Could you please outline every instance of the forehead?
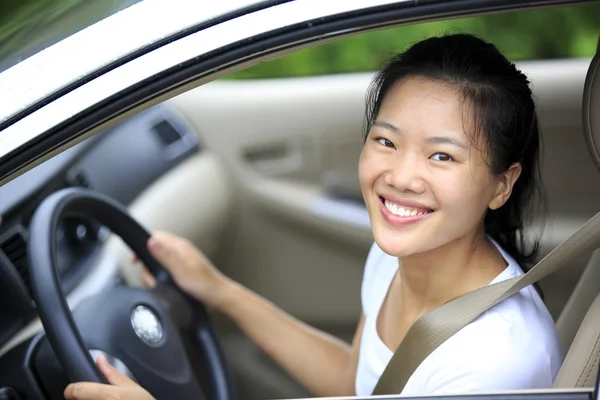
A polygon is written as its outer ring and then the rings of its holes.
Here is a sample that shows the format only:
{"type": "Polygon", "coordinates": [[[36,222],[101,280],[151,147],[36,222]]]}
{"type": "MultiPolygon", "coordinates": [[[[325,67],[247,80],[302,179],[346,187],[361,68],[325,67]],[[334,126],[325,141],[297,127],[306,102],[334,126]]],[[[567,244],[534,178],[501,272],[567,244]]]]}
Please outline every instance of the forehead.
{"type": "Polygon", "coordinates": [[[385,95],[382,101],[377,118],[391,119],[399,125],[413,124],[417,123],[424,128],[434,128],[439,129],[442,125],[449,129],[457,129],[463,134],[463,110],[461,97],[457,89],[449,84],[441,81],[436,81],[423,77],[410,77],[395,83],[385,95]]]}

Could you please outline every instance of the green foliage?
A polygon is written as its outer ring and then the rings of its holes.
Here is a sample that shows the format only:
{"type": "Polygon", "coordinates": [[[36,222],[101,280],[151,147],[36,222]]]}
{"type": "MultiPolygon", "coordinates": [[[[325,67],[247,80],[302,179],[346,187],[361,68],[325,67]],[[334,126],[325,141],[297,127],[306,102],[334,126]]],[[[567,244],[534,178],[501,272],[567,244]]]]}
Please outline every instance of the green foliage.
{"type": "MultiPolygon", "coordinates": [[[[513,60],[546,59],[590,56],[594,53],[600,25],[600,2],[596,4],[546,8],[410,25],[368,32],[295,53],[239,72],[227,79],[253,79],[361,72],[375,70],[392,54],[415,42],[431,36],[451,32],[465,32],[475,34],[497,45],[501,51],[513,60]]],[[[139,0],[1,0],[0,5],[0,71],[21,59],[25,58],[53,43],[139,0]]]]}
{"type": "Polygon", "coordinates": [[[275,60],[263,63],[233,75],[227,79],[252,79],[316,75],[372,71],[377,70],[389,56],[424,38],[445,33],[464,32],[477,35],[493,43],[510,59],[516,61],[522,60],[584,57],[593,56],[600,31],[600,4],[548,8],[425,23],[385,29],[361,34],[291,54],[275,60]]]}
{"type": "Polygon", "coordinates": [[[0,71],[87,27],[140,0],[0,0],[0,71]]]}
{"type": "Polygon", "coordinates": [[[18,50],[15,46],[20,43],[16,38],[25,36],[42,26],[49,24],[54,20],[67,12],[73,7],[79,4],[83,0],[37,0],[33,1],[13,0],[2,0],[0,7],[0,44],[2,44],[0,51],[0,55],[18,50]]]}

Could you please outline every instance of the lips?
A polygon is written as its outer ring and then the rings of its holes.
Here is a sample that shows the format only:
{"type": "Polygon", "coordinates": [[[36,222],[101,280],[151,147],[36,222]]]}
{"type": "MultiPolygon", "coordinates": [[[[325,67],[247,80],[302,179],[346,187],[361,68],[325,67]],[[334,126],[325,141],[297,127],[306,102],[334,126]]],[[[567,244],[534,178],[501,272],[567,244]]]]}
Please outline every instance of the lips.
{"type": "Polygon", "coordinates": [[[380,206],[383,217],[390,225],[397,226],[403,226],[421,221],[435,212],[435,210],[415,201],[408,201],[391,197],[392,196],[380,196],[380,206]]]}

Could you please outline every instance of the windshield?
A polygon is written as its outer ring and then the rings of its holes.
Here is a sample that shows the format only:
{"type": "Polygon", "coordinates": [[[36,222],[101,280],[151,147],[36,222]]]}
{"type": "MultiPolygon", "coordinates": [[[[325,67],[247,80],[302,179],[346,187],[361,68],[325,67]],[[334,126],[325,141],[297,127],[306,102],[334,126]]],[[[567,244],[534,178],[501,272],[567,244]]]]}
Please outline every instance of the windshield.
{"type": "Polygon", "coordinates": [[[0,4],[0,72],[5,70],[44,49],[89,26],[115,13],[141,1],[142,0],[35,0],[31,1],[17,0],[3,0],[0,4]]]}

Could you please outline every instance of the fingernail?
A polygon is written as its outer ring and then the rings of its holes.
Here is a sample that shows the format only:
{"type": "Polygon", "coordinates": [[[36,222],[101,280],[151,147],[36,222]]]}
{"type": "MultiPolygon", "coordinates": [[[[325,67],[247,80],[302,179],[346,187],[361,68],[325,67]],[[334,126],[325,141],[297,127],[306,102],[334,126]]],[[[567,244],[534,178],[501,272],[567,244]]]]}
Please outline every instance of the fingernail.
{"type": "Polygon", "coordinates": [[[148,242],[149,247],[153,249],[160,249],[162,246],[162,244],[156,239],[152,237],[151,237],[148,242]]]}

